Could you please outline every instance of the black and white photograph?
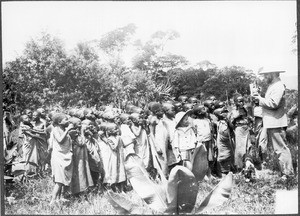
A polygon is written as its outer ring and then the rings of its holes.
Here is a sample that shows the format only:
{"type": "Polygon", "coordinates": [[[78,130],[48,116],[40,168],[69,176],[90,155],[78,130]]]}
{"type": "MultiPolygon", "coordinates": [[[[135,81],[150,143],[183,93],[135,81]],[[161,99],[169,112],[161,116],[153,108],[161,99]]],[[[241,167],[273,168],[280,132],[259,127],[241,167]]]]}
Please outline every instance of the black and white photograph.
{"type": "Polygon", "coordinates": [[[193,215],[298,214],[298,71],[297,0],[285,1],[7,1],[1,2],[2,99],[3,137],[1,151],[1,215],[193,215]]]}

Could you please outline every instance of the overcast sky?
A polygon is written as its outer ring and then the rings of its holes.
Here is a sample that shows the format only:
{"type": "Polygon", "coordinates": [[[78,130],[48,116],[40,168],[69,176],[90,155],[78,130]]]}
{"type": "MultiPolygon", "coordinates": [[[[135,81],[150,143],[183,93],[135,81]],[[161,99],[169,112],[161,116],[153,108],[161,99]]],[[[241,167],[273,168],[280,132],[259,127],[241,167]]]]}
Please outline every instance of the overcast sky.
{"type": "Polygon", "coordinates": [[[262,67],[274,67],[286,70],[282,77],[288,88],[298,88],[297,76],[298,74],[297,55],[291,51],[296,45],[292,45],[292,38],[296,30],[296,1],[193,1],[155,2],[151,1],[145,2],[140,1],[130,2],[86,2],[82,1],[70,2],[31,2],[2,2],[2,46],[3,62],[13,60],[16,56],[21,55],[25,44],[31,37],[35,38],[43,31],[47,31],[63,40],[67,49],[74,48],[77,42],[98,39],[107,32],[134,22],[137,27],[136,37],[144,41],[149,39],[150,35],[159,30],[175,30],[180,33],[180,38],[173,41],[166,47],[167,51],[185,56],[193,64],[205,60],[209,61],[220,67],[236,65],[255,71],[262,67]]]}

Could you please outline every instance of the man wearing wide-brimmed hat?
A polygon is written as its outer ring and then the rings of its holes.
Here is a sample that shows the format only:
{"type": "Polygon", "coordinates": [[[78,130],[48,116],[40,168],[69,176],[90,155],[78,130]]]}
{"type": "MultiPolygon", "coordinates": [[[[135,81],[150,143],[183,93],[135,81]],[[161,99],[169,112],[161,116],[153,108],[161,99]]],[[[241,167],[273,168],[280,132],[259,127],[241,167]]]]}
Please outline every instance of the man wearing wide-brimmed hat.
{"type": "Polygon", "coordinates": [[[268,140],[268,144],[272,144],[275,151],[279,158],[280,167],[284,178],[293,175],[293,170],[291,154],[286,144],[286,134],[285,130],[287,126],[287,116],[285,110],[285,100],[284,96],[285,92],[285,87],[283,83],[280,78],[280,73],[284,73],[284,70],[265,70],[259,73],[259,75],[263,75],[265,82],[269,85],[265,95],[265,97],[261,97],[256,91],[253,95],[254,98],[259,100],[259,104],[262,108],[263,112],[262,114],[263,118],[263,127],[267,129],[268,140]]]}

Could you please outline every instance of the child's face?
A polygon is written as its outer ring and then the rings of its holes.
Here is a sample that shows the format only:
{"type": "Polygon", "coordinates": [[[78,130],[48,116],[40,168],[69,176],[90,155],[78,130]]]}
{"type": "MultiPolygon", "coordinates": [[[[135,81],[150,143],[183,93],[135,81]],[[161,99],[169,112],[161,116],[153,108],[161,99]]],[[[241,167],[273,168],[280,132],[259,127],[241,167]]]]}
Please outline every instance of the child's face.
{"type": "Polygon", "coordinates": [[[173,106],[169,107],[166,111],[166,115],[169,117],[174,117],[175,115],[175,108],[176,107],[173,106]]]}
{"type": "Polygon", "coordinates": [[[88,119],[93,119],[91,120],[95,119],[95,115],[94,115],[93,111],[89,111],[86,115],[87,120],[88,119]]]}
{"type": "Polygon", "coordinates": [[[139,119],[137,118],[132,118],[131,120],[134,124],[138,124],[139,123],[139,119]]]}
{"type": "Polygon", "coordinates": [[[81,122],[76,125],[76,129],[80,130],[82,126],[81,122]]]}
{"type": "Polygon", "coordinates": [[[201,118],[205,117],[207,112],[206,107],[204,107],[196,113],[198,117],[202,117],[201,118]]]}
{"type": "Polygon", "coordinates": [[[164,117],[163,116],[163,109],[160,109],[156,111],[155,114],[158,118],[164,117]]]}
{"type": "Polygon", "coordinates": [[[39,113],[37,112],[33,112],[32,117],[33,121],[34,119],[35,121],[39,119],[39,113]]]}
{"type": "Polygon", "coordinates": [[[129,118],[125,119],[123,122],[123,124],[128,124],[126,125],[130,124],[130,122],[129,118]]]}
{"type": "Polygon", "coordinates": [[[294,123],[298,125],[298,115],[293,119],[294,123]]]}
{"type": "Polygon", "coordinates": [[[109,134],[110,135],[114,136],[119,135],[119,128],[117,127],[113,127],[115,128],[110,129],[109,134]]]}
{"type": "Polygon", "coordinates": [[[243,100],[238,100],[237,102],[237,106],[241,108],[242,106],[243,108],[244,104],[243,100]]]}
{"type": "Polygon", "coordinates": [[[176,103],[174,106],[176,114],[177,113],[183,110],[182,108],[182,104],[181,103],[176,103]]]}
{"type": "Polygon", "coordinates": [[[60,123],[61,126],[67,127],[69,124],[68,117],[66,117],[63,119],[62,120],[60,123]]]}
{"type": "Polygon", "coordinates": [[[223,118],[223,119],[227,119],[228,115],[228,112],[222,112],[221,115],[223,118]]]}
{"type": "Polygon", "coordinates": [[[26,115],[24,116],[23,117],[23,122],[25,123],[29,123],[30,121],[29,117],[26,115]]]}
{"type": "Polygon", "coordinates": [[[32,111],[30,110],[26,110],[26,113],[25,113],[29,118],[30,120],[32,117],[32,111]]]}
{"type": "Polygon", "coordinates": [[[185,118],[184,116],[180,124],[181,127],[185,127],[189,126],[189,122],[190,124],[189,120],[189,116],[186,115],[185,118]]]}

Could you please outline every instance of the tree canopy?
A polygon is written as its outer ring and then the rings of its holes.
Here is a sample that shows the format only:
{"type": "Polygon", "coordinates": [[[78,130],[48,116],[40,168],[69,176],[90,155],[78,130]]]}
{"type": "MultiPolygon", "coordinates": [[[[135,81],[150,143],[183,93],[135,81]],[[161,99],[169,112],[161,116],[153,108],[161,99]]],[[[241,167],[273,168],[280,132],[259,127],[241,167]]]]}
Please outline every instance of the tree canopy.
{"type": "Polygon", "coordinates": [[[137,28],[133,23],[109,32],[93,42],[80,42],[71,51],[66,51],[63,41],[54,36],[44,32],[39,36],[27,42],[23,54],[14,60],[6,63],[3,72],[3,102],[6,107],[12,105],[20,108],[59,105],[63,107],[80,105],[91,106],[112,103],[119,107],[124,103],[143,104],[150,101],[171,98],[176,98],[180,95],[197,96],[200,92],[206,96],[214,95],[221,100],[225,100],[237,93],[242,94],[249,94],[249,84],[257,80],[253,73],[240,66],[233,66],[220,68],[207,60],[201,60],[195,66],[191,66],[187,59],[183,56],[176,54],[165,52],[164,47],[171,40],[175,40],[181,36],[174,30],[158,31],[151,35],[150,39],[143,43],[139,40],[132,41],[137,28]],[[136,47],[136,54],[132,59],[132,66],[127,66],[124,62],[122,54],[125,48],[130,45],[136,47]]]}

